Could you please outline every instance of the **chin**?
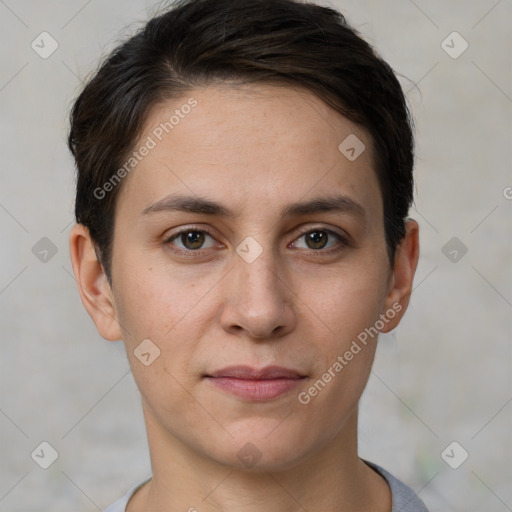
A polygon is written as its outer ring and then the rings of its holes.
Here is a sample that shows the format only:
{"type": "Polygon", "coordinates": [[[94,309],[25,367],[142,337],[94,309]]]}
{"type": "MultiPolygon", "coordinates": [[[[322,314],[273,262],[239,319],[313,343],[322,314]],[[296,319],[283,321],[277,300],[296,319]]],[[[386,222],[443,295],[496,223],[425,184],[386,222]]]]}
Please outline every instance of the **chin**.
{"type": "Polygon", "coordinates": [[[287,470],[297,465],[313,448],[315,440],[307,440],[306,431],[311,435],[311,430],[305,427],[303,434],[286,427],[286,414],[285,419],[243,422],[237,425],[236,429],[227,429],[233,437],[233,442],[224,447],[223,453],[219,453],[219,445],[215,446],[222,463],[238,469],[255,472],[266,471],[274,472],[287,470]]]}

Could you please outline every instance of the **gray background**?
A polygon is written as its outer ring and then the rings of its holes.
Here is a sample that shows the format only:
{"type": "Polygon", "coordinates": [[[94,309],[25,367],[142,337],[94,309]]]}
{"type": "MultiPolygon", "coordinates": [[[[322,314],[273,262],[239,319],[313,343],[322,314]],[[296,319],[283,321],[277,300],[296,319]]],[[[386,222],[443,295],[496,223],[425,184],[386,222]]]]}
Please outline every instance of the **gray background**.
{"type": "MultiPolygon", "coordinates": [[[[333,1],[403,78],[417,127],[416,206],[410,213],[420,224],[422,249],[411,306],[401,326],[392,334],[381,337],[374,371],[361,403],[360,454],[382,465],[415,489],[432,511],[501,512],[512,509],[512,200],[511,145],[512,77],[510,60],[512,7],[511,0],[449,1],[403,0],[375,1],[333,1]],[[459,58],[452,58],[442,49],[442,42],[455,30],[470,44],[459,58]],[[459,443],[447,459],[454,466],[466,449],[470,457],[457,469],[452,469],[440,455],[453,440],[459,443]],[[455,236],[457,245],[442,248],[455,236]],[[462,258],[462,243],[469,250],[462,258]]],[[[139,396],[131,375],[122,344],[102,341],[81,304],[71,270],[67,239],[73,218],[74,167],[65,145],[68,110],[84,79],[120,38],[132,33],[157,6],[156,2],[139,0],[80,1],[0,0],[0,158],[0,314],[2,341],[0,368],[0,511],[100,511],[149,474],[150,468],[139,396]],[[43,440],[58,450],[58,459],[45,471],[30,456],[43,440]],[[60,45],[48,59],[41,58],[30,46],[46,30],[60,45]],[[58,253],[45,255],[37,244],[44,236],[51,240],[58,253]]],[[[462,48],[460,39],[447,39],[454,52],[462,48]]]]}

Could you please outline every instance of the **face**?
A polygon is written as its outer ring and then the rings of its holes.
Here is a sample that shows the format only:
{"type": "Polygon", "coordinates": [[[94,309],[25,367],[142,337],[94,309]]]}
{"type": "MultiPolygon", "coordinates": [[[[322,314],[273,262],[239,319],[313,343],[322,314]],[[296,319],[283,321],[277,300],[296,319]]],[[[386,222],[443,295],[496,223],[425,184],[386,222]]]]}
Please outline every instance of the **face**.
{"type": "Polygon", "coordinates": [[[231,87],[223,85],[193,91],[187,96],[153,109],[138,147],[152,140],[155,144],[124,181],[117,202],[112,261],[112,300],[136,383],[142,395],[146,417],[162,437],[193,452],[236,467],[247,454],[263,468],[283,468],[323,449],[341,436],[347,423],[354,416],[373,361],[376,341],[375,329],[386,332],[396,325],[404,308],[394,291],[393,269],[387,257],[381,194],[374,169],[372,141],[366,131],[336,113],[309,92],[276,86],[231,87]],[[354,134],[365,149],[354,161],[351,150],[343,152],[338,146],[354,134]],[[168,133],[162,127],[178,108],[181,114],[168,133]]]}

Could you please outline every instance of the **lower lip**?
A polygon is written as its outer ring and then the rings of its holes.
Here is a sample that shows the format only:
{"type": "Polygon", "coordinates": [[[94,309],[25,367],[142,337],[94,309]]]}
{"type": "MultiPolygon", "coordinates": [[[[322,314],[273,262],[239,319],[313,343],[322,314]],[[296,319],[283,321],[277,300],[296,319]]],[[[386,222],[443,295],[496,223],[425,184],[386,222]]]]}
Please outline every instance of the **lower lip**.
{"type": "Polygon", "coordinates": [[[302,382],[303,378],[286,378],[262,380],[249,380],[227,377],[208,377],[208,380],[216,387],[226,392],[247,400],[258,401],[264,401],[273,399],[290,392],[302,382]]]}

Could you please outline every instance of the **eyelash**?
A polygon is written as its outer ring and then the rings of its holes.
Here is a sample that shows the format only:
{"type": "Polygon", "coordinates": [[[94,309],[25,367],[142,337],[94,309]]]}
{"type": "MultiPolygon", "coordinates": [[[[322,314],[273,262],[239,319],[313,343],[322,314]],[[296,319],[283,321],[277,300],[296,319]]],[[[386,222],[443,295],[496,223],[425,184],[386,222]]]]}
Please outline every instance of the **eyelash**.
{"type": "MultiPolygon", "coordinates": [[[[345,248],[351,246],[351,244],[347,238],[332,230],[325,228],[318,227],[316,228],[309,228],[303,231],[301,231],[295,240],[298,240],[307,234],[318,231],[327,233],[328,235],[332,235],[339,239],[339,243],[335,246],[329,249],[321,249],[317,250],[313,249],[298,249],[303,251],[306,250],[316,255],[326,255],[339,252],[345,248]]],[[[164,243],[168,245],[185,233],[200,233],[205,234],[215,239],[214,235],[206,229],[200,228],[189,227],[175,233],[166,239],[164,243]]],[[[177,248],[173,248],[172,251],[180,255],[183,255],[187,257],[199,257],[204,255],[204,253],[210,249],[200,250],[185,250],[177,248]]]]}

